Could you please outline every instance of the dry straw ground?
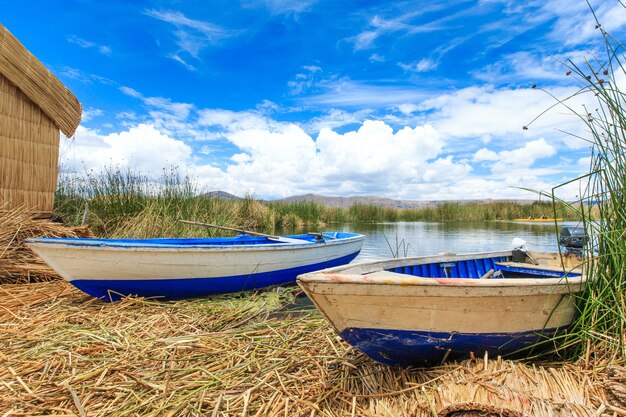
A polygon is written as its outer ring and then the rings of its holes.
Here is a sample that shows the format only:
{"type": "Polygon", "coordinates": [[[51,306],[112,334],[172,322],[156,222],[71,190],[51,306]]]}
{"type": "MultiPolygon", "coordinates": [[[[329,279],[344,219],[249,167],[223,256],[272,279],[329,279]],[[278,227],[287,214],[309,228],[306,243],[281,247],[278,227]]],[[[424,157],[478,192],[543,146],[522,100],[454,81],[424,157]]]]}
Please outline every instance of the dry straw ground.
{"type": "Polygon", "coordinates": [[[377,364],[344,343],[315,309],[296,311],[285,307],[293,305],[297,288],[175,302],[135,299],[109,304],[85,295],[58,277],[24,246],[25,238],[37,236],[71,236],[88,233],[86,229],[67,229],[58,224],[32,220],[24,209],[0,214],[0,313],[0,416],[396,416],[532,416],[536,417],[626,415],[626,370],[620,367],[587,369],[575,364],[546,365],[476,358],[431,369],[395,369],[377,364]]]}
{"type": "Polygon", "coordinates": [[[544,366],[503,360],[478,358],[431,369],[394,369],[375,363],[344,344],[315,310],[286,313],[284,306],[294,301],[295,290],[172,302],[128,299],[114,305],[93,299],[63,281],[0,286],[0,409],[3,416],[356,416],[575,416],[626,415],[626,406],[621,401],[625,381],[622,368],[613,368],[610,375],[575,365],[544,366]]]}
{"type": "Polygon", "coordinates": [[[42,282],[60,278],[45,262],[26,247],[25,240],[34,237],[87,237],[91,235],[87,227],[69,228],[57,223],[46,220],[33,220],[34,210],[29,210],[23,207],[7,208],[7,206],[0,206],[0,284],[15,283],[42,282]]]}

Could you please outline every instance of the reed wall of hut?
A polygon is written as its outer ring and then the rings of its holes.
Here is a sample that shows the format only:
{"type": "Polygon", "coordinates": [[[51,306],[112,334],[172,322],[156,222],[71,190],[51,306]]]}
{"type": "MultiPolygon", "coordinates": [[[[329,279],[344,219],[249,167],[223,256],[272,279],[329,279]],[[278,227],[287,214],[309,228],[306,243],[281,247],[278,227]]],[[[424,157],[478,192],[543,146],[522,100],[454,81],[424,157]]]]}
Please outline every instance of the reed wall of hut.
{"type": "Polygon", "coordinates": [[[80,121],[82,108],[75,96],[2,25],[0,25],[0,210],[7,210],[22,206],[37,213],[38,217],[49,217],[52,213],[57,182],[60,130],[68,137],[73,135],[80,121]]]}
{"type": "Polygon", "coordinates": [[[0,188],[3,208],[11,208],[22,205],[43,214],[52,212],[58,173],[59,129],[45,113],[4,77],[0,74],[0,142],[0,177],[2,181],[0,188]]]}

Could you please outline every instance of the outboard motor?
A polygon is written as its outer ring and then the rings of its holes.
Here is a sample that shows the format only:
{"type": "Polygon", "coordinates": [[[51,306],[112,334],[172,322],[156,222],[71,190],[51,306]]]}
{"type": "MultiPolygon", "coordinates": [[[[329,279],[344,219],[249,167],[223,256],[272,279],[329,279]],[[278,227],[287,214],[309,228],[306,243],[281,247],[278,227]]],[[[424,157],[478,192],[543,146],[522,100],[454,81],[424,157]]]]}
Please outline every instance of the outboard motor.
{"type": "Polygon", "coordinates": [[[587,238],[584,228],[582,227],[565,226],[560,230],[559,240],[559,244],[564,247],[566,252],[570,252],[578,254],[582,252],[582,249],[586,242],[587,238]]]}
{"type": "Polygon", "coordinates": [[[512,262],[525,262],[527,256],[528,250],[526,246],[526,242],[522,239],[518,238],[514,238],[511,244],[512,248],[512,262]]]}

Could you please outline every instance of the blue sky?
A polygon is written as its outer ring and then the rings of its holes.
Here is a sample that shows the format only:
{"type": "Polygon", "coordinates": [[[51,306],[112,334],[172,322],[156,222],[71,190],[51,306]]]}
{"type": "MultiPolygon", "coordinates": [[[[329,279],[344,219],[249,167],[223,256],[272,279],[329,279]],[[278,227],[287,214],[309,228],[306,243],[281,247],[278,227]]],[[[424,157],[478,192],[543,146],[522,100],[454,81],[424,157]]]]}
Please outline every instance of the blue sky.
{"type": "MultiPolygon", "coordinates": [[[[157,176],[172,165],[194,178],[203,189],[274,198],[309,193],[343,196],[370,195],[419,200],[506,198],[534,198],[520,187],[544,190],[586,172],[589,160],[589,145],[562,131],[585,136],[582,124],[562,107],[550,111],[525,130],[521,128],[554,103],[550,94],[564,98],[579,87],[562,63],[603,55],[601,38],[586,2],[577,0],[513,1],[337,1],[333,0],[153,1],[32,0],[3,8],[0,21],[78,97],[84,107],[83,120],[74,138],[61,137],[61,168],[64,173],[118,166],[157,176]]],[[[626,32],[626,9],[615,0],[591,1],[603,27],[619,38],[626,32]]],[[[579,193],[574,186],[561,191],[567,199],[579,193]]]]}

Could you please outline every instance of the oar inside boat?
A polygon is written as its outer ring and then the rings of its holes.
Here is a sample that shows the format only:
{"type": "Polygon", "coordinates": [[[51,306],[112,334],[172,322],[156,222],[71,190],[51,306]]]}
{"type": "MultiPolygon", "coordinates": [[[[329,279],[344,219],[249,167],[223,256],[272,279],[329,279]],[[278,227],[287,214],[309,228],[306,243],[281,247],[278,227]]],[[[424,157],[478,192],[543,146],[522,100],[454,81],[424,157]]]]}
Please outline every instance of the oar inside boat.
{"type": "Polygon", "coordinates": [[[308,244],[312,242],[305,240],[301,239],[287,238],[289,237],[271,235],[242,229],[223,226],[212,224],[193,221],[183,220],[179,220],[180,222],[191,225],[207,227],[247,234],[247,235],[254,236],[264,237],[274,241],[286,243],[295,243],[299,244],[306,243],[308,244]]]}

